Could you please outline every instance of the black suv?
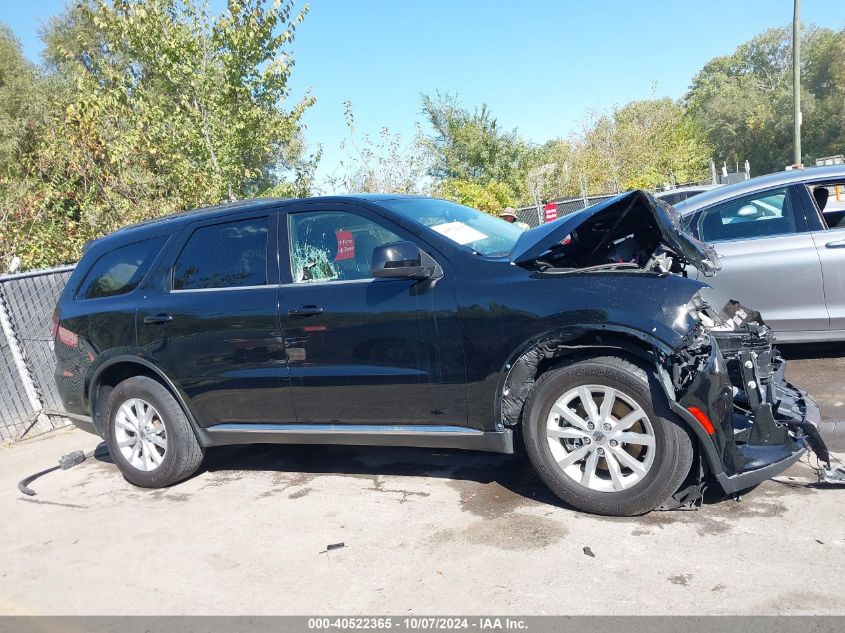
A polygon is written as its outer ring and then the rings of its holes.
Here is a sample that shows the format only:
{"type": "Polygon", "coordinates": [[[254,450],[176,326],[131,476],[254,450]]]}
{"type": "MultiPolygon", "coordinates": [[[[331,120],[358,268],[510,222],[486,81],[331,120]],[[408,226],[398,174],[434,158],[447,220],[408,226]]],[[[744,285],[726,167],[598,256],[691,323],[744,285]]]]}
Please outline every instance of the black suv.
{"type": "Polygon", "coordinates": [[[687,277],[687,270],[710,276],[719,268],[716,253],[682,231],[672,208],[642,192],[633,192],[527,231],[467,207],[438,199],[384,195],[253,201],[188,212],[128,227],[90,244],[62,294],[55,315],[56,378],[67,410],[84,418],[77,424],[102,436],[125,478],[138,486],[163,487],[195,473],[207,447],[238,443],[321,443],[459,448],[511,453],[517,438],[545,484],[570,505],[596,513],[629,515],[696,500],[708,479],[730,494],[779,473],[811,447],[825,459],[826,451],[815,429],[819,411],[809,396],[783,381],[783,364],[761,319],[739,307],[722,319],[698,297],[704,283],[687,277]]]}

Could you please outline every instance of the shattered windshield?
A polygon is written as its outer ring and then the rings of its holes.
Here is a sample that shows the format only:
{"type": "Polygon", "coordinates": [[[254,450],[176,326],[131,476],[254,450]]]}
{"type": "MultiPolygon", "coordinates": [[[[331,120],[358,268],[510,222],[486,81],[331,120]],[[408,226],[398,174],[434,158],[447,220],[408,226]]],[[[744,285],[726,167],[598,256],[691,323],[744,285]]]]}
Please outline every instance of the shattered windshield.
{"type": "Polygon", "coordinates": [[[432,229],[458,245],[465,246],[482,255],[506,255],[511,251],[519,236],[523,233],[523,229],[500,219],[468,207],[444,200],[425,198],[402,198],[393,200],[379,201],[381,205],[410,219],[432,229]]]}

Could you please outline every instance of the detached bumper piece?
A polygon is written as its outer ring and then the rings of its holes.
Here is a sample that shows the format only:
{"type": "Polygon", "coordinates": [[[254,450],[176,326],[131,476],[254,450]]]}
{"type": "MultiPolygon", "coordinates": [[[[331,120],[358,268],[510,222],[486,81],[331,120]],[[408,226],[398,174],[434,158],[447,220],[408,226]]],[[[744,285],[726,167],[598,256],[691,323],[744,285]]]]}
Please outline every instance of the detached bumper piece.
{"type": "Polygon", "coordinates": [[[773,346],[771,333],[766,326],[756,323],[744,323],[734,329],[713,329],[698,341],[698,353],[688,358],[687,363],[696,363],[695,371],[688,374],[688,382],[682,386],[678,409],[696,412],[695,423],[701,428],[701,413],[711,423],[707,431],[708,439],[701,442],[711,472],[726,494],[735,494],[781,473],[801,458],[808,450],[812,450],[827,467],[831,478],[843,476],[830,467],[830,457],[826,446],[818,431],[821,416],[817,404],[807,393],[784,380],[785,363],[773,346]]]}
{"type": "Polygon", "coordinates": [[[819,472],[820,482],[833,485],[845,485],[845,467],[839,465],[839,466],[823,468],[819,472]]]}
{"type": "Polygon", "coordinates": [[[714,331],[713,336],[724,358],[734,393],[731,418],[734,443],[739,457],[748,459],[734,462],[739,468],[733,476],[726,474],[719,480],[728,493],[737,492],[749,485],[755,485],[781,472],[797,461],[810,448],[828,468],[831,460],[828,450],[818,431],[818,425],[821,419],[819,407],[808,393],[787,382],[784,377],[785,362],[772,344],[771,332],[765,325],[746,323],[737,331],[714,331]]]}
{"type": "Polygon", "coordinates": [[[755,323],[743,323],[738,331],[713,333],[721,352],[725,356],[732,382],[743,387],[735,393],[734,403],[745,404],[750,412],[754,413],[755,422],[762,421],[764,425],[774,424],[784,426],[797,436],[805,439],[809,447],[824,465],[818,471],[820,482],[835,485],[845,485],[845,469],[842,465],[832,466],[829,451],[818,430],[821,417],[817,403],[806,393],[784,380],[785,362],[773,346],[770,332],[766,326],[755,323]]]}

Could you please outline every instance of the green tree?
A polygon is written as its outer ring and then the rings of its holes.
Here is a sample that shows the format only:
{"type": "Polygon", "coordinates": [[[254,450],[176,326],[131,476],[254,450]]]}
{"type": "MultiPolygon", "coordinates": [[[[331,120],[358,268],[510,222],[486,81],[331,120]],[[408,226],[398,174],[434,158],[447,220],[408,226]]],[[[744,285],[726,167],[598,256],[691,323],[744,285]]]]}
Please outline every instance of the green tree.
{"type": "Polygon", "coordinates": [[[457,181],[447,187],[441,187],[443,191],[457,191],[484,190],[497,191],[508,200],[514,200],[524,188],[523,159],[527,147],[516,130],[504,131],[485,105],[471,111],[462,106],[456,97],[447,93],[433,98],[427,95],[422,96],[423,115],[433,131],[426,140],[433,160],[430,173],[436,184],[457,181]],[[480,187],[470,187],[462,183],[474,183],[480,187]]]}
{"type": "Polygon", "coordinates": [[[706,177],[712,149],[697,123],[688,116],[680,104],[668,98],[632,102],[604,114],[595,114],[585,130],[575,139],[572,163],[574,171],[585,178],[590,191],[619,191],[637,188],[654,189],[668,182],[692,182],[706,177]]]}
{"type": "Polygon", "coordinates": [[[572,171],[575,147],[572,141],[556,138],[539,145],[526,145],[521,166],[524,186],[520,194],[519,204],[531,204],[538,205],[546,201],[578,193],[578,183],[576,175],[572,171]]]}
{"type": "Polygon", "coordinates": [[[14,179],[20,178],[23,158],[31,153],[37,144],[50,117],[50,106],[48,98],[50,88],[37,67],[28,61],[24,56],[18,41],[7,27],[0,23],[0,181],[6,187],[14,179]]]}
{"type": "Polygon", "coordinates": [[[344,102],[346,123],[350,136],[341,143],[341,151],[346,153],[333,174],[327,177],[327,182],[332,190],[347,193],[394,193],[423,195],[429,193],[429,184],[426,177],[430,162],[426,144],[418,125],[415,136],[409,142],[405,142],[400,134],[391,132],[387,127],[382,128],[375,139],[368,135],[358,136],[355,124],[355,118],[351,102],[344,102]]]}
{"type": "Polygon", "coordinates": [[[306,195],[311,184],[316,157],[306,155],[302,134],[301,116],[314,101],[310,95],[290,105],[288,82],[294,64],[288,48],[308,8],[296,11],[292,0],[230,0],[222,15],[213,15],[195,0],[78,0],[66,15],[52,22],[45,36],[49,72],[68,86],[67,94],[59,92],[58,114],[34,151],[24,160],[32,186],[28,199],[14,201],[18,208],[28,209],[13,229],[3,233],[3,253],[16,252],[28,267],[76,258],[83,240],[106,233],[130,221],[226,200],[266,195],[306,195]]]}
{"type": "Polygon", "coordinates": [[[837,32],[826,29],[811,29],[806,36],[807,46],[802,49],[803,64],[802,69],[802,98],[806,99],[807,103],[802,102],[802,107],[805,111],[802,141],[802,145],[808,160],[845,152],[845,29],[837,32]]]}
{"type": "Polygon", "coordinates": [[[29,176],[28,163],[32,155],[47,134],[55,114],[55,107],[49,95],[59,93],[56,85],[43,76],[39,69],[24,57],[19,43],[7,27],[0,25],[0,258],[0,271],[6,270],[12,256],[14,242],[27,243],[27,249],[34,252],[39,248],[35,239],[32,223],[24,220],[38,210],[38,201],[34,191],[38,183],[29,176]]]}
{"type": "Polygon", "coordinates": [[[615,111],[613,116],[617,159],[619,166],[617,178],[621,181],[621,189],[654,188],[670,180],[683,183],[698,180],[706,176],[712,149],[697,124],[686,115],[682,105],[668,98],[653,100],[635,101],[615,111]]]}
{"type": "MultiPolygon", "coordinates": [[[[716,159],[731,163],[749,160],[755,174],[781,170],[792,161],[792,54],[791,31],[785,28],[769,30],[740,45],[732,55],[716,58],[707,63],[693,80],[686,98],[687,107],[716,149],[716,159]]],[[[844,139],[845,65],[845,30],[837,32],[810,27],[802,32],[802,102],[804,133],[802,147],[806,163],[818,156],[842,152],[844,139]]]]}
{"type": "Polygon", "coordinates": [[[688,182],[706,177],[712,149],[699,123],[688,116],[682,104],[667,98],[636,101],[604,113],[589,115],[582,131],[568,140],[556,138],[540,145],[526,143],[516,131],[504,132],[485,105],[471,111],[460,105],[453,96],[423,97],[423,111],[433,130],[428,142],[433,158],[431,174],[441,195],[484,210],[495,211],[510,205],[534,205],[562,196],[580,194],[583,178],[589,191],[618,191],[633,188],[654,188],[671,181],[688,182]]]}
{"type": "Polygon", "coordinates": [[[434,190],[435,195],[491,214],[496,216],[503,208],[515,205],[515,199],[511,190],[507,185],[501,182],[490,180],[483,184],[472,180],[450,178],[439,183],[434,190]]]}

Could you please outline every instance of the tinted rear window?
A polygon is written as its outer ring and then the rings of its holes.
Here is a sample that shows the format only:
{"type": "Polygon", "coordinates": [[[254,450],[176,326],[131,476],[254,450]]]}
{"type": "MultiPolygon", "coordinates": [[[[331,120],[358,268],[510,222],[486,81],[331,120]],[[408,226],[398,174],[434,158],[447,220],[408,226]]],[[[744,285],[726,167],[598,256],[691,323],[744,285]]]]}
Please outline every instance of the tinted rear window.
{"type": "Polygon", "coordinates": [[[98,298],[125,294],[135,289],[141,281],[166,240],[166,236],[162,236],[134,243],[112,250],[99,258],[87,274],[76,296],[83,299],[98,298]]]}
{"type": "Polygon", "coordinates": [[[178,290],[188,290],[265,285],[267,281],[267,251],[269,218],[262,217],[201,227],[194,231],[176,262],[173,275],[173,289],[178,290]]]}

